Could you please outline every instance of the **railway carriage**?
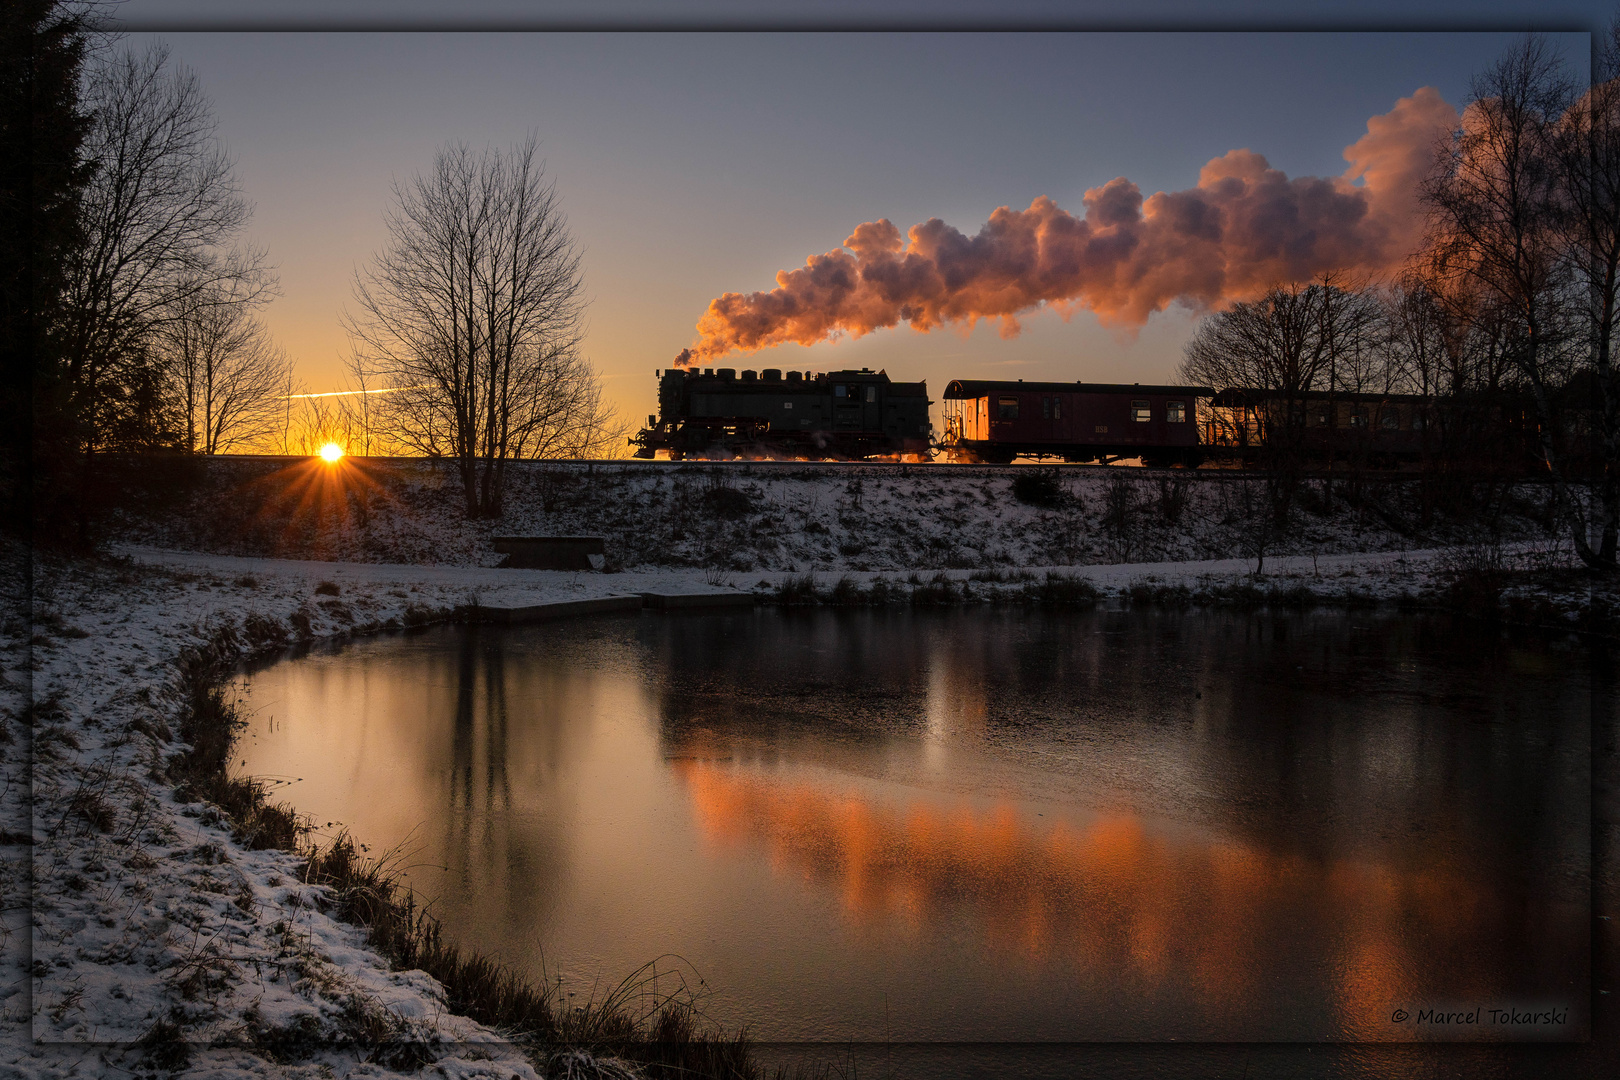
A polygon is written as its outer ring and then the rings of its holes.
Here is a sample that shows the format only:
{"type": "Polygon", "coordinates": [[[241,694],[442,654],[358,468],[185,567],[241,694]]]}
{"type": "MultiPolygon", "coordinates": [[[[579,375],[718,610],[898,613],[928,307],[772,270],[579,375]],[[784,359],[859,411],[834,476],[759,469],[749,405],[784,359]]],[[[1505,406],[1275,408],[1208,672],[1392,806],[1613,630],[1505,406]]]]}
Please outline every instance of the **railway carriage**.
{"type": "Polygon", "coordinates": [[[1417,462],[1425,450],[1425,432],[1434,402],[1417,395],[1312,391],[1298,392],[1290,397],[1279,392],[1229,387],[1211,398],[1204,412],[1201,437],[1209,455],[1256,463],[1256,454],[1279,432],[1292,431],[1293,446],[1304,462],[1319,468],[1349,465],[1389,469],[1417,462]],[[1289,424],[1288,409],[1297,410],[1289,424]]]}
{"type": "Polygon", "coordinates": [[[1196,386],[965,380],[953,380],[944,393],[945,448],[954,458],[992,463],[1010,463],[1016,456],[1056,457],[1069,462],[1104,462],[1134,457],[1151,466],[1196,466],[1204,459],[1199,437],[1198,400],[1214,395],[1211,388],[1196,386]]]}

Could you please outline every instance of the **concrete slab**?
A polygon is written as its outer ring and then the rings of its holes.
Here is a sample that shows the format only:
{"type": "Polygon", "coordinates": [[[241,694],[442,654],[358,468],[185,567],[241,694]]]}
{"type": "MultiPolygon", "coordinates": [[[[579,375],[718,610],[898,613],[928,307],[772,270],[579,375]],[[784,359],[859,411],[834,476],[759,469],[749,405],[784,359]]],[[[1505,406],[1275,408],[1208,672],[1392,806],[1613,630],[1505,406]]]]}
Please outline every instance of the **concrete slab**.
{"type": "Polygon", "coordinates": [[[752,593],[734,590],[683,593],[671,592],[642,592],[641,597],[646,607],[660,610],[698,608],[753,606],[755,599],[752,593]]]}
{"type": "Polygon", "coordinates": [[[486,621],[500,623],[524,623],[544,621],[561,618],[613,612],[638,610],[645,604],[641,596],[631,594],[518,606],[485,605],[480,610],[486,621]]]}

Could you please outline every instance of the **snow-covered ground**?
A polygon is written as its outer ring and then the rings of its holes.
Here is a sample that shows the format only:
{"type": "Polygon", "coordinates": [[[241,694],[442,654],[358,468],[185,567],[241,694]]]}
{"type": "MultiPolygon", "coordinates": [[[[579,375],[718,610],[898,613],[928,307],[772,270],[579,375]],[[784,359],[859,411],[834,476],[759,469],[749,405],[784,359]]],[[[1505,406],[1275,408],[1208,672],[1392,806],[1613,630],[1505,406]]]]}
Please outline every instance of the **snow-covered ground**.
{"type": "MultiPolygon", "coordinates": [[[[943,576],[988,601],[1049,573],[1086,579],[1107,598],[1141,585],[1210,589],[1253,581],[1264,548],[1264,585],[1303,586],[1322,597],[1393,598],[1429,593],[1459,556],[1389,524],[1400,509],[1310,512],[1295,532],[1259,544],[1255,503],[1224,480],[1189,482],[1177,493],[1151,478],[1082,474],[1066,478],[1063,505],[1041,510],[1011,498],[1009,472],[952,475],[892,467],[865,474],[823,469],[750,474],[606,467],[524,471],[514,484],[506,521],[470,525],[457,514],[457,486],[429,467],[372,469],[366,497],[357,482],[287,503],[274,467],[213,477],[200,491],[151,507],[102,561],[39,561],[29,594],[10,595],[0,639],[0,828],[4,833],[0,935],[0,1076],[130,1075],[163,1051],[128,1045],[172,1025],[197,1045],[186,1068],[192,1076],[386,1076],[396,1071],[356,1049],[277,1061],[277,1042],[305,1029],[330,1036],[361,1028],[440,1044],[421,1076],[533,1076],[533,1066],[495,1033],[445,1011],[441,987],[421,972],[391,972],[357,929],[326,916],[289,853],[244,850],[212,809],[178,801],[161,767],[176,748],[176,657],[227,629],[268,648],[267,625],[305,639],[392,630],[468,604],[524,604],[653,590],[751,589],[767,595],[796,574],[905,586],[943,576]],[[489,537],[501,534],[606,534],[614,573],[496,569],[489,537]]],[[[1537,532],[1528,495],[1504,550],[1519,563],[1568,564],[1568,555],[1537,532]]]]}
{"type": "MultiPolygon", "coordinates": [[[[345,604],[358,621],[375,621],[388,607],[374,599],[379,589],[395,601],[444,609],[474,601],[487,605],[513,606],[648,591],[703,591],[719,588],[752,590],[768,599],[781,583],[804,576],[788,571],[644,570],[614,573],[562,572],[471,566],[422,566],[401,564],[276,560],[118,545],[115,552],[140,564],[219,578],[254,576],[270,594],[287,601],[310,596],[315,584],[331,581],[356,600],[345,604]]],[[[973,581],[981,572],[966,569],[898,572],[833,569],[806,574],[825,588],[845,578],[864,587],[879,579],[903,586],[911,579],[977,583],[982,600],[1013,594],[1019,582],[1051,575],[1090,582],[1104,599],[1124,597],[1137,585],[1209,589],[1235,585],[1302,586],[1327,602],[1343,596],[1383,601],[1432,592],[1456,553],[1449,548],[1402,551],[1268,557],[1263,564],[1252,558],[1019,567],[1002,581],[973,581]]],[[[1568,554],[1554,542],[1523,542],[1505,547],[1508,558],[1553,566],[1568,564],[1568,554]]],[[[1584,597],[1572,589],[1567,599],[1571,608],[1578,607],[1584,597]]],[[[338,606],[326,598],[317,608],[338,606]]]]}
{"type": "MultiPolygon", "coordinates": [[[[513,463],[501,520],[466,521],[459,481],[450,463],[363,460],[332,468],[308,459],[208,459],[192,477],[154,477],[142,512],[126,515],[122,536],[130,543],[224,554],[455,566],[493,566],[499,559],[491,540],[497,535],[594,535],[604,537],[610,569],[707,568],[731,571],[899,571],[1187,561],[1268,555],[1327,555],[1432,548],[1460,542],[1479,527],[1423,508],[1415,479],[1365,481],[1353,505],[1343,480],[1330,492],[1318,481],[1307,481],[1295,501],[1289,530],[1273,530],[1264,480],[1236,472],[1084,468],[1061,471],[1049,507],[1018,501],[1012,482],[1030,469],[883,465],[598,463],[594,465],[513,463]]],[[[1509,543],[1545,540],[1546,485],[1494,492],[1499,539],[1509,543]]]]}

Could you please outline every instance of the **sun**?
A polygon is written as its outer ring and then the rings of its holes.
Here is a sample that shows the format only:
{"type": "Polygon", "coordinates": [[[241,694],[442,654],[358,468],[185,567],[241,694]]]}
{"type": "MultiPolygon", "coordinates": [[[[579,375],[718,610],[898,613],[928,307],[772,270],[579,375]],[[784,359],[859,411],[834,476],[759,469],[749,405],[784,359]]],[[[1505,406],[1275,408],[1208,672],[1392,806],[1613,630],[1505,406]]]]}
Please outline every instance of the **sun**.
{"type": "Polygon", "coordinates": [[[320,457],[329,463],[335,463],[344,456],[344,449],[338,444],[329,442],[322,446],[320,450],[320,457]]]}

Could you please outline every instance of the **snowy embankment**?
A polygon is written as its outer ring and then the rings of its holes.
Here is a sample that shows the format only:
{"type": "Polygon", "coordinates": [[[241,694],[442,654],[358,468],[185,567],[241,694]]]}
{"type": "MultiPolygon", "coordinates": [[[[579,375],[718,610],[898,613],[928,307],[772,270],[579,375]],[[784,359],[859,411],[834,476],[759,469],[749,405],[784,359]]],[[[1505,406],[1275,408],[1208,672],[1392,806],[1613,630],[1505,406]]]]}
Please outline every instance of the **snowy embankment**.
{"type": "Polygon", "coordinates": [[[492,566],[499,560],[491,541],[496,535],[593,535],[605,537],[609,569],[700,568],[743,574],[755,571],[896,572],[1269,558],[1428,549],[1458,543],[1489,527],[1503,543],[1539,542],[1547,538],[1547,488],[1534,484],[1469,493],[1426,491],[1415,478],[1305,481],[1292,503],[1287,529],[1276,529],[1264,478],[1228,471],[1154,471],[1126,468],[1070,468],[1058,473],[1041,506],[1018,500],[1012,485],[1029,467],[988,468],[794,463],[512,463],[500,521],[467,521],[456,471],[448,462],[351,459],[334,469],[311,459],[219,458],[148,475],[141,513],[127,515],[120,535],[131,544],[223,554],[449,566],[492,566]],[[1467,522],[1446,515],[1447,503],[1471,508],[1467,522]]]}
{"type": "MultiPolygon", "coordinates": [[[[277,647],[279,633],[306,640],[394,630],[472,603],[517,605],[652,590],[694,591],[726,585],[772,595],[809,573],[893,597],[946,582],[959,600],[1017,600],[1024,585],[1051,575],[1086,581],[1104,601],[1156,586],[1205,591],[1252,583],[1263,550],[1265,584],[1362,601],[1431,595],[1456,556],[1391,527],[1399,508],[1329,512],[1274,540],[1254,542],[1258,511],[1229,480],[1185,480],[1178,494],[1151,478],[1084,474],[1066,479],[1062,503],[1044,510],[1011,499],[1008,476],[888,468],[869,473],[810,469],[767,475],[608,467],[518,471],[505,522],[470,525],[457,515],[455,485],[371,468],[364,499],[357,483],[283,505],[277,466],[255,479],[237,472],[167,495],[105,562],[40,562],[30,597],[14,595],[5,629],[0,827],[5,841],[1,1076],[127,1075],[144,1064],[181,1065],[193,1076],[344,1075],[530,1076],[533,1067],[496,1033],[447,1012],[441,987],[421,972],[392,972],[356,929],[324,914],[321,888],[302,883],[294,854],[243,849],[214,809],[178,800],[164,765],[178,748],[176,657],[225,633],[259,652],[277,647]],[[500,534],[605,534],[616,572],[599,574],[496,569],[488,537],[500,534]],[[427,1062],[377,1056],[379,1044],[433,1043],[427,1062]],[[269,553],[344,556],[349,562],[266,558],[269,553]],[[32,942],[23,897],[33,894],[32,942]]],[[[1568,560],[1539,537],[1531,515],[1509,516],[1510,551],[1549,565],[1568,560]]]]}

